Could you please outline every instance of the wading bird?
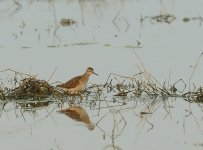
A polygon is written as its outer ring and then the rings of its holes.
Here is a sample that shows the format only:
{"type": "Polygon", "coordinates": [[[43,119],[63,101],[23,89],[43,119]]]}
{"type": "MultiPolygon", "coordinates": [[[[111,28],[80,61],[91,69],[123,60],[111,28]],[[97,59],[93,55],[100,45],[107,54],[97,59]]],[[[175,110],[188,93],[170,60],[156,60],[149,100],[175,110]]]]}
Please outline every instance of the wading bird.
{"type": "Polygon", "coordinates": [[[85,87],[86,88],[88,80],[89,80],[90,75],[94,74],[97,75],[94,71],[94,69],[90,67],[88,67],[86,71],[83,75],[77,76],[71,79],[65,83],[58,85],[57,86],[64,90],[69,92],[70,93],[80,93],[80,92],[84,91],[85,87]]]}

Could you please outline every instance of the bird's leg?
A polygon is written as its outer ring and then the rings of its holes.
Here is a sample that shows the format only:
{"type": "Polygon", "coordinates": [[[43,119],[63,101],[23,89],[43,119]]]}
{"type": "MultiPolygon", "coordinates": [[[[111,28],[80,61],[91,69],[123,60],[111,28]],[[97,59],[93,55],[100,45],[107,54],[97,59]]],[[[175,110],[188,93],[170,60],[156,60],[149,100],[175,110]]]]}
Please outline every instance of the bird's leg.
{"type": "Polygon", "coordinates": [[[79,93],[80,98],[80,102],[82,102],[84,95],[81,93],[79,93]]]}

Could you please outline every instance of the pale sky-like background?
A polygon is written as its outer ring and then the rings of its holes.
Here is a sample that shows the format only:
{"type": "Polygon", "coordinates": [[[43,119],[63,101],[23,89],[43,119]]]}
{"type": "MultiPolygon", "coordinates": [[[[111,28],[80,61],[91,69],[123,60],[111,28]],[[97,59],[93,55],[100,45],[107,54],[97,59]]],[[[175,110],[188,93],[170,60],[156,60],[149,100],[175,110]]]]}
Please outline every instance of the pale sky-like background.
{"type": "MultiPolygon", "coordinates": [[[[38,74],[38,78],[47,80],[50,76],[55,68],[57,68],[50,82],[60,81],[63,82],[72,77],[83,73],[89,66],[93,67],[100,76],[91,76],[90,83],[104,84],[110,72],[128,76],[132,76],[141,71],[136,67],[137,60],[131,48],[125,48],[128,46],[137,46],[137,40],[141,43],[141,48],[134,49],[141,59],[146,69],[162,83],[167,80],[171,70],[171,83],[173,83],[181,78],[188,84],[189,77],[196,62],[203,50],[203,30],[199,20],[190,20],[187,24],[181,20],[185,17],[198,17],[203,15],[203,0],[198,0],[194,1],[190,0],[128,0],[124,1],[120,0],[108,0],[93,1],[89,0],[83,1],[82,5],[76,0],[70,1],[60,0],[50,4],[46,1],[34,1],[18,0],[21,6],[19,10],[14,13],[17,7],[12,0],[2,0],[0,4],[0,70],[11,69],[25,73],[38,74]],[[167,13],[175,16],[177,18],[171,24],[163,23],[157,23],[151,24],[148,18],[141,24],[139,18],[146,16],[154,16],[162,14],[167,13]],[[76,20],[77,24],[70,27],[63,27],[59,25],[62,18],[70,18],[76,20]],[[60,26],[56,33],[58,36],[54,35],[54,30],[56,26],[60,26]],[[90,43],[86,45],[79,45],[79,43],[90,43]],[[112,22],[116,17],[115,24],[112,22]]],[[[46,120],[38,121],[46,115],[46,110],[38,110],[38,116],[32,117],[27,113],[25,116],[27,120],[16,118],[14,110],[7,114],[3,113],[0,119],[0,149],[9,150],[14,149],[29,150],[46,150],[57,149],[57,143],[61,150],[70,149],[99,150],[112,142],[108,137],[103,141],[101,132],[97,127],[94,131],[90,131],[84,127],[80,127],[76,123],[62,115],[58,115],[55,111],[46,120]],[[13,134],[8,134],[9,130],[13,134]],[[36,121],[36,125],[32,124],[36,121]]],[[[202,147],[197,145],[202,142],[203,137],[202,126],[198,127],[193,117],[189,117],[185,120],[183,119],[186,114],[185,109],[189,109],[189,105],[182,100],[171,104],[174,108],[172,112],[172,117],[168,117],[164,119],[165,110],[161,107],[151,119],[154,124],[154,130],[147,132],[149,125],[144,125],[143,130],[139,123],[139,118],[134,115],[132,111],[122,113],[127,119],[127,126],[122,135],[116,140],[116,144],[120,146],[123,150],[132,150],[136,149],[145,150],[168,150],[175,149],[179,150],[202,149],[202,147]],[[182,130],[183,122],[186,122],[186,133],[182,130]]],[[[191,81],[198,85],[202,85],[203,82],[202,59],[200,59],[199,64],[191,81]]],[[[192,107],[202,125],[201,111],[192,105],[192,107]]],[[[110,131],[112,126],[112,117],[104,121],[104,123],[110,131]]],[[[101,118],[95,116],[94,112],[87,110],[95,123],[101,118]]],[[[0,78],[5,78],[9,75],[5,72],[0,74],[0,78]]],[[[12,103],[5,108],[12,109],[15,107],[12,103]]],[[[50,112],[56,105],[52,105],[48,109],[50,112]]]]}

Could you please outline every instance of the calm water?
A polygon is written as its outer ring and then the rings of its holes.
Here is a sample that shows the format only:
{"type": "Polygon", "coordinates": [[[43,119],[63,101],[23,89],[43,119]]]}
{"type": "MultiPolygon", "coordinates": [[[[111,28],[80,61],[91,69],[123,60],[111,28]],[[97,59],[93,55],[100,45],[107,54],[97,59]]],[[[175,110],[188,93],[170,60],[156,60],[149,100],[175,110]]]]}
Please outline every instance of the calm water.
{"type": "MultiPolygon", "coordinates": [[[[104,99],[109,102],[102,101],[100,110],[98,107],[98,103],[95,107],[90,109],[87,102],[85,100],[81,106],[86,109],[93,123],[97,124],[95,130],[89,131],[84,124],[75,122],[64,115],[55,112],[60,109],[57,101],[46,107],[36,109],[28,110],[15,103],[8,103],[1,112],[1,128],[0,132],[1,146],[5,149],[48,149],[96,149],[113,149],[112,144],[114,143],[116,149],[135,149],[137,148],[145,150],[150,149],[202,149],[202,138],[203,134],[202,121],[202,106],[198,106],[198,104],[190,104],[179,98],[163,101],[157,98],[153,100],[145,99],[128,99],[127,105],[123,105],[117,103],[113,103],[111,99],[104,99]],[[140,114],[140,112],[150,112],[153,114],[140,114]],[[120,105],[116,107],[108,107],[111,106],[115,106],[120,105]]],[[[67,107],[66,102],[62,107],[67,107]]]]}
{"type": "MultiPolygon", "coordinates": [[[[48,1],[44,0],[0,0],[0,70],[10,69],[29,74],[37,74],[37,78],[48,80],[55,68],[57,68],[49,82],[64,81],[76,75],[83,73],[88,66],[92,66],[100,76],[92,76],[89,84],[104,84],[110,72],[128,76],[132,76],[140,71],[136,65],[140,62],[134,54],[132,48],[133,46],[136,53],[142,61],[146,70],[162,83],[170,78],[171,84],[182,78],[188,86],[190,76],[198,58],[202,52],[202,37],[203,33],[201,21],[203,1],[178,0],[169,0],[165,1],[155,0],[150,1],[144,0],[112,0],[108,1],[104,0],[97,1],[85,0],[81,1],[75,0],[48,1]],[[153,22],[150,18],[161,14],[171,14],[177,18],[169,24],[153,22]],[[62,26],[60,22],[62,18],[73,19],[78,23],[68,26],[62,26]],[[185,17],[190,18],[189,22],[182,21],[185,17]],[[141,17],[145,20],[141,24],[141,17]]],[[[99,149],[113,149],[112,144],[116,144],[114,149],[132,150],[137,149],[145,150],[180,149],[202,149],[203,140],[203,125],[202,104],[188,103],[181,98],[164,100],[160,99],[138,98],[119,99],[120,103],[113,103],[114,96],[107,94],[98,99],[95,107],[89,109],[89,102],[96,99],[92,97],[81,104],[86,110],[94,123],[98,123],[94,131],[89,131],[84,125],[74,121],[65,116],[56,113],[61,104],[63,108],[69,106],[66,102],[62,105],[57,99],[48,106],[31,110],[27,110],[21,105],[11,102],[7,103],[1,111],[0,124],[0,142],[1,148],[6,150],[17,149],[47,150],[82,149],[94,150],[99,149]],[[140,112],[148,111],[148,105],[152,114],[140,115],[140,112]],[[127,105],[122,105],[125,99],[127,105]],[[111,105],[117,106],[111,109],[111,105]],[[102,108],[98,109],[100,104],[102,108]]],[[[190,82],[199,87],[203,81],[202,60],[201,58],[190,82]]],[[[8,84],[9,77],[13,76],[13,72],[1,72],[0,77],[4,84],[8,84]]]]}

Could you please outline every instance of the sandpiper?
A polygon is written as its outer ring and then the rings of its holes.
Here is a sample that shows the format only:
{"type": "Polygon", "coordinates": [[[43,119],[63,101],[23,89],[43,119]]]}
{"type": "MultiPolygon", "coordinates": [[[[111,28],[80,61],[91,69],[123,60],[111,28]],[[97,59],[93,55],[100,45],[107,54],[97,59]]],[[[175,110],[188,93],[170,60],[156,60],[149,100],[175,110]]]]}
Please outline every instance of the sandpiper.
{"type": "Polygon", "coordinates": [[[75,107],[65,108],[67,109],[62,109],[56,112],[64,114],[70,117],[70,118],[75,120],[78,121],[84,122],[87,126],[89,130],[93,130],[95,127],[95,125],[91,122],[89,117],[86,111],[80,106],[73,106],[75,107]]]}
{"type": "Polygon", "coordinates": [[[81,92],[86,88],[87,84],[88,81],[91,74],[99,75],[95,73],[93,68],[92,67],[88,67],[86,71],[83,75],[77,76],[71,79],[65,83],[58,85],[57,86],[70,93],[79,93],[81,92]]]}

